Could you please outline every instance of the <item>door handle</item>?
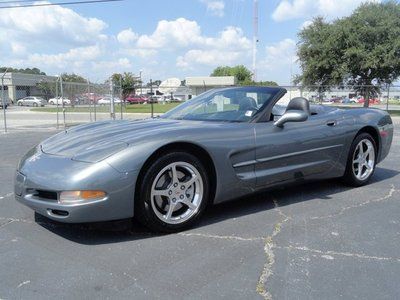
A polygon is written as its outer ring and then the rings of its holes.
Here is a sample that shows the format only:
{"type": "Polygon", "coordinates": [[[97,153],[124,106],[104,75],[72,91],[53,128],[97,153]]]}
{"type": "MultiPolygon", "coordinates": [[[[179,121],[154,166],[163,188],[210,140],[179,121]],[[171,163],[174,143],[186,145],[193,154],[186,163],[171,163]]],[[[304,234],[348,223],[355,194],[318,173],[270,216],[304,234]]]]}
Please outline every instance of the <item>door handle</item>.
{"type": "Polygon", "coordinates": [[[329,126],[335,126],[337,124],[336,120],[330,120],[326,122],[326,125],[329,126]]]}

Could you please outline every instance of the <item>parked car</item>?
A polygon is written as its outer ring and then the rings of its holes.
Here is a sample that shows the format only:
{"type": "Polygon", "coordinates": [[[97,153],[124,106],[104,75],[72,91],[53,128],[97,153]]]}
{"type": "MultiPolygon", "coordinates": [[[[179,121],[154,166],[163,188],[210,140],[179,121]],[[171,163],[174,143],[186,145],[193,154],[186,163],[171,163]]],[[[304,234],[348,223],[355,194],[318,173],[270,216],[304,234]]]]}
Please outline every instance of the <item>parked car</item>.
{"type": "Polygon", "coordinates": [[[342,103],[342,98],[340,97],[334,97],[330,99],[332,102],[337,103],[342,103]]]}
{"type": "Polygon", "coordinates": [[[181,102],[184,101],[180,98],[174,96],[170,97],[172,96],[165,96],[164,99],[165,102],[181,102]]]}
{"type": "Polygon", "coordinates": [[[79,99],[79,103],[95,103],[102,98],[104,97],[94,93],[83,93],[85,94],[78,95],[77,98],[79,99]]]}
{"type": "MultiPolygon", "coordinates": [[[[377,98],[373,98],[369,99],[369,104],[373,105],[376,104],[380,104],[380,100],[377,98]]],[[[365,101],[363,97],[359,98],[358,99],[358,103],[364,103],[365,101]]]]}
{"type": "Polygon", "coordinates": [[[49,99],[48,104],[51,105],[71,105],[71,100],[67,99],[69,98],[56,97],[54,98],[49,99]]]}
{"type": "Polygon", "coordinates": [[[351,98],[345,97],[342,101],[343,104],[348,104],[357,103],[357,100],[355,98],[351,98]]]}
{"type": "Polygon", "coordinates": [[[287,91],[280,87],[231,87],[207,91],[188,102],[171,110],[159,118],[136,121],[122,120],[113,122],[107,121],[79,125],[49,138],[30,150],[21,160],[16,170],[14,192],[16,200],[46,217],[60,222],[73,223],[107,221],[134,217],[154,231],[173,232],[184,230],[194,225],[201,218],[208,206],[246,196],[272,187],[310,180],[341,178],[345,183],[356,187],[367,184],[373,175],[376,167],[388,154],[393,138],[393,121],[386,111],[361,108],[353,109],[340,109],[322,105],[310,105],[307,99],[299,97],[292,99],[283,111],[276,103],[287,91]]]}
{"type": "Polygon", "coordinates": [[[143,96],[131,95],[124,100],[128,103],[131,104],[142,104],[147,103],[149,102],[149,98],[143,96]]]}
{"type": "Polygon", "coordinates": [[[332,99],[329,99],[327,98],[322,100],[322,104],[329,105],[333,104],[334,103],[332,99]]]}
{"type": "Polygon", "coordinates": [[[30,96],[26,97],[25,97],[17,101],[17,105],[20,106],[31,106],[36,107],[41,106],[45,106],[46,102],[42,97],[30,96]]]}
{"type": "MultiPolygon", "coordinates": [[[[102,97],[104,98],[99,99],[97,103],[99,105],[110,105],[111,103],[111,97],[102,97]]],[[[121,99],[117,97],[114,97],[114,102],[115,104],[119,104],[121,103],[121,99]]]]}

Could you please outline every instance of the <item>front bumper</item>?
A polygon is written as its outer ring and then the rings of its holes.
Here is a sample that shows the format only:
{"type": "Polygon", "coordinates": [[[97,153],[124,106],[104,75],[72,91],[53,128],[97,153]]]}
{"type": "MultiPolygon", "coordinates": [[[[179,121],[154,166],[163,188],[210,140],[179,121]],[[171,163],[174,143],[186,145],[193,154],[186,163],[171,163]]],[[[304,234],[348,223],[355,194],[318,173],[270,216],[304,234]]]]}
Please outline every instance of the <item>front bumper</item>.
{"type": "Polygon", "coordinates": [[[71,223],[96,222],[114,220],[133,217],[134,197],[134,190],[138,171],[120,173],[105,162],[101,162],[94,164],[75,161],[68,158],[45,154],[38,150],[34,154],[23,159],[16,174],[14,187],[16,200],[32,209],[38,213],[51,219],[62,222],[71,223]],[[59,192],[71,190],[104,190],[107,195],[104,199],[70,204],[63,204],[58,201],[59,192]]]}

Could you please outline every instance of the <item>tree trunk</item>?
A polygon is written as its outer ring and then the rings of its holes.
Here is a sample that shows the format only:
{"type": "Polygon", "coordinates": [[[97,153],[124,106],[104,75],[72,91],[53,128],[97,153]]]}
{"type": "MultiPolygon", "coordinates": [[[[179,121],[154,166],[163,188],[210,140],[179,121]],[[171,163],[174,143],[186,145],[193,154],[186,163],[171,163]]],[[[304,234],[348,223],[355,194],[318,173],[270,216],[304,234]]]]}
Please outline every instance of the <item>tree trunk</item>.
{"type": "Polygon", "coordinates": [[[364,100],[364,107],[367,108],[369,107],[369,89],[367,88],[365,93],[364,100]]]}

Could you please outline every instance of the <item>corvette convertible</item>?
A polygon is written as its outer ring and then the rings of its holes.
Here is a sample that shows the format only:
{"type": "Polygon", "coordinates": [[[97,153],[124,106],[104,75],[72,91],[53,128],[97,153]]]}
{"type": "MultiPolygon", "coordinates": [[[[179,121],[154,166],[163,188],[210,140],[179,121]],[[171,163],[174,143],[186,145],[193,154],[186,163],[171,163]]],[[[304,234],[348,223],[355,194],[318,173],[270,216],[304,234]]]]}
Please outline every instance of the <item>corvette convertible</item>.
{"type": "Polygon", "coordinates": [[[76,126],[52,136],[29,151],[21,160],[17,168],[15,179],[15,196],[18,201],[30,207],[38,213],[56,221],[75,223],[114,220],[134,217],[152,230],[162,232],[174,232],[183,230],[193,225],[198,220],[209,205],[226,201],[280,185],[327,178],[341,178],[347,185],[358,186],[366,184],[374,173],[376,165],[387,156],[392,142],[393,130],[392,120],[386,112],[375,109],[342,109],[320,105],[310,105],[307,99],[299,97],[292,99],[285,106],[278,102],[286,93],[285,89],[278,87],[231,87],[210,90],[178,106],[158,118],[136,121],[123,120],[98,122],[76,126]]]}

